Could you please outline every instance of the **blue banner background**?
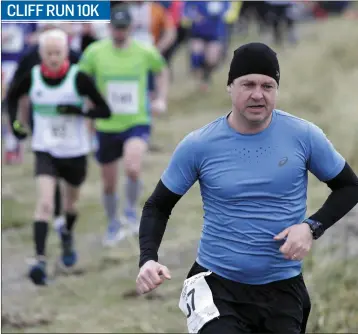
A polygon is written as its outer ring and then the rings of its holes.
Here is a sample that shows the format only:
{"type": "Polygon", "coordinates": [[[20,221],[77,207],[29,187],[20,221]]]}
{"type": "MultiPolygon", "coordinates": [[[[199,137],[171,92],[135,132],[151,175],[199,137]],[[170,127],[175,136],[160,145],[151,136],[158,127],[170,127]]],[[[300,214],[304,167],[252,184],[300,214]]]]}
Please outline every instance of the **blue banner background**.
{"type": "Polygon", "coordinates": [[[8,1],[1,1],[1,12],[2,22],[20,21],[24,22],[45,21],[97,21],[104,20],[109,21],[110,17],[110,1],[12,1],[6,0],[8,1]]]}

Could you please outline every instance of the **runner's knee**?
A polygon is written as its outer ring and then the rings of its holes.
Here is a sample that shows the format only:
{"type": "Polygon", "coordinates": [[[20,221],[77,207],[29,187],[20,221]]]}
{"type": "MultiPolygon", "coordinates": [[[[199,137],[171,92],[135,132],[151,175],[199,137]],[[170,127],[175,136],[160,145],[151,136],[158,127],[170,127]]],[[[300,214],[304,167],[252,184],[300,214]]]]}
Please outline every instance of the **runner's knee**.
{"type": "Polygon", "coordinates": [[[66,186],[65,191],[64,208],[65,212],[77,212],[76,208],[79,197],[79,190],[80,189],[69,186],[66,186]]]}
{"type": "Polygon", "coordinates": [[[127,176],[133,180],[135,180],[139,179],[140,173],[141,168],[140,163],[135,163],[137,162],[131,163],[129,162],[125,167],[125,172],[127,176]]]}
{"type": "Polygon", "coordinates": [[[106,194],[112,194],[116,191],[117,183],[117,167],[118,167],[116,162],[115,162],[103,165],[101,170],[103,186],[103,192],[106,194]]]}
{"type": "Polygon", "coordinates": [[[146,142],[139,138],[133,138],[125,145],[124,150],[124,166],[125,172],[127,176],[134,180],[138,179],[141,171],[143,158],[148,146],[146,142]]]}
{"type": "Polygon", "coordinates": [[[115,193],[116,189],[116,183],[112,181],[114,180],[108,179],[104,179],[103,186],[103,192],[106,194],[111,194],[115,193]]]}
{"type": "Polygon", "coordinates": [[[37,220],[41,220],[46,221],[50,220],[53,214],[54,204],[53,206],[53,201],[47,198],[40,198],[37,203],[35,216],[37,220]]]}
{"type": "Polygon", "coordinates": [[[214,43],[210,43],[206,53],[206,62],[211,65],[213,66],[217,64],[220,59],[221,51],[221,44],[218,42],[212,42],[214,43]]]}
{"type": "Polygon", "coordinates": [[[73,201],[65,201],[64,210],[66,212],[77,212],[77,199],[73,201]]]}

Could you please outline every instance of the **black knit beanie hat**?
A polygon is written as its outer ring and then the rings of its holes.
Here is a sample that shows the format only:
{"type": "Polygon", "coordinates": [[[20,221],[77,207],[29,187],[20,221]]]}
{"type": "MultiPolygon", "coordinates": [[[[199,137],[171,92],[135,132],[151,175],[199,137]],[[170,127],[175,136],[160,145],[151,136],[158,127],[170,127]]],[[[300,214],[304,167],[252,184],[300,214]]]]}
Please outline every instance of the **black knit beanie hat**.
{"type": "Polygon", "coordinates": [[[252,74],[262,74],[271,77],[279,84],[280,76],[280,69],[279,64],[276,53],[268,46],[262,43],[250,43],[241,46],[234,51],[233,59],[232,59],[228,76],[228,80],[227,85],[229,85],[237,78],[245,75],[252,74]]]}

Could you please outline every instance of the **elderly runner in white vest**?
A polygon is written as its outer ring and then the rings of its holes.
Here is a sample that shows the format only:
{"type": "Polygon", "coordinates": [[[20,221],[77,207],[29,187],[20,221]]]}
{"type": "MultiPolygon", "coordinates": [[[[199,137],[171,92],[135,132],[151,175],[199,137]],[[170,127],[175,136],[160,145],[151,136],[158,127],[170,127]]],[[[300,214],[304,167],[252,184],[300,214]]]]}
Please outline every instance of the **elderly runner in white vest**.
{"type": "Polygon", "coordinates": [[[86,178],[87,168],[87,156],[91,149],[91,139],[86,118],[110,118],[110,112],[108,107],[89,76],[79,71],[76,65],[70,65],[68,58],[68,36],[61,30],[56,29],[47,31],[40,35],[39,40],[40,54],[42,63],[35,66],[17,82],[15,82],[9,94],[9,113],[13,127],[13,132],[19,140],[26,138],[28,131],[28,110],[21,108],[18,113],[18,102],[26,100],[33,104],[34,116],[34,125],[32,137],[32,148],[35,155],[36,197],[36,207],[34,216],[33,233],[36,257],[36,262],[30,267],[29,276],[35,285],[43,285],[47,283],[46,266],[46,242],[48,231],[48,224],[53,211],[53,201],[56,179],[64,179],[64,207],[66,222],[60,231],[62,249],[61,264],[66,267],[73,267],[77,261],[77,255],[74,247],[73,232],[74,226],[78,216],[76,205],[79,197],[80,187],[86,178]],[[94,104],[93,109],[84,111],[83,105],[86,97],[94,104]]]}

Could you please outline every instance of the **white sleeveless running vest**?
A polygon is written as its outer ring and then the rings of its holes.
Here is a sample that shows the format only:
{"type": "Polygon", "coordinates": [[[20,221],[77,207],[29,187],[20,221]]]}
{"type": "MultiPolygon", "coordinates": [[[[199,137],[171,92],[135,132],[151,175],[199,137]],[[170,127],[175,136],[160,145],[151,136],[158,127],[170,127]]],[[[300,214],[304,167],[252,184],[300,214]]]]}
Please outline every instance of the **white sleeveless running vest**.
{"type": "Polygon", "coordinates": [[[32,82],[29,95],[33,108],[34,126],[32,140],[32,150],[37,151],[46,152],[57,158],[66,158],[77,157],[83,155],[87,155],[90,151],[91,144],[89,128],[85,117],[74,115],[65,116],[57,113],[56,108],[58,104],[68,104],[82,107],[84,100],[77,92],[75,81],[78,70],[76,65],[72,65],[62,83],[56,86],[50,86],[45,83],[41,75],[39,64],[32,69],[32,82]]]}

